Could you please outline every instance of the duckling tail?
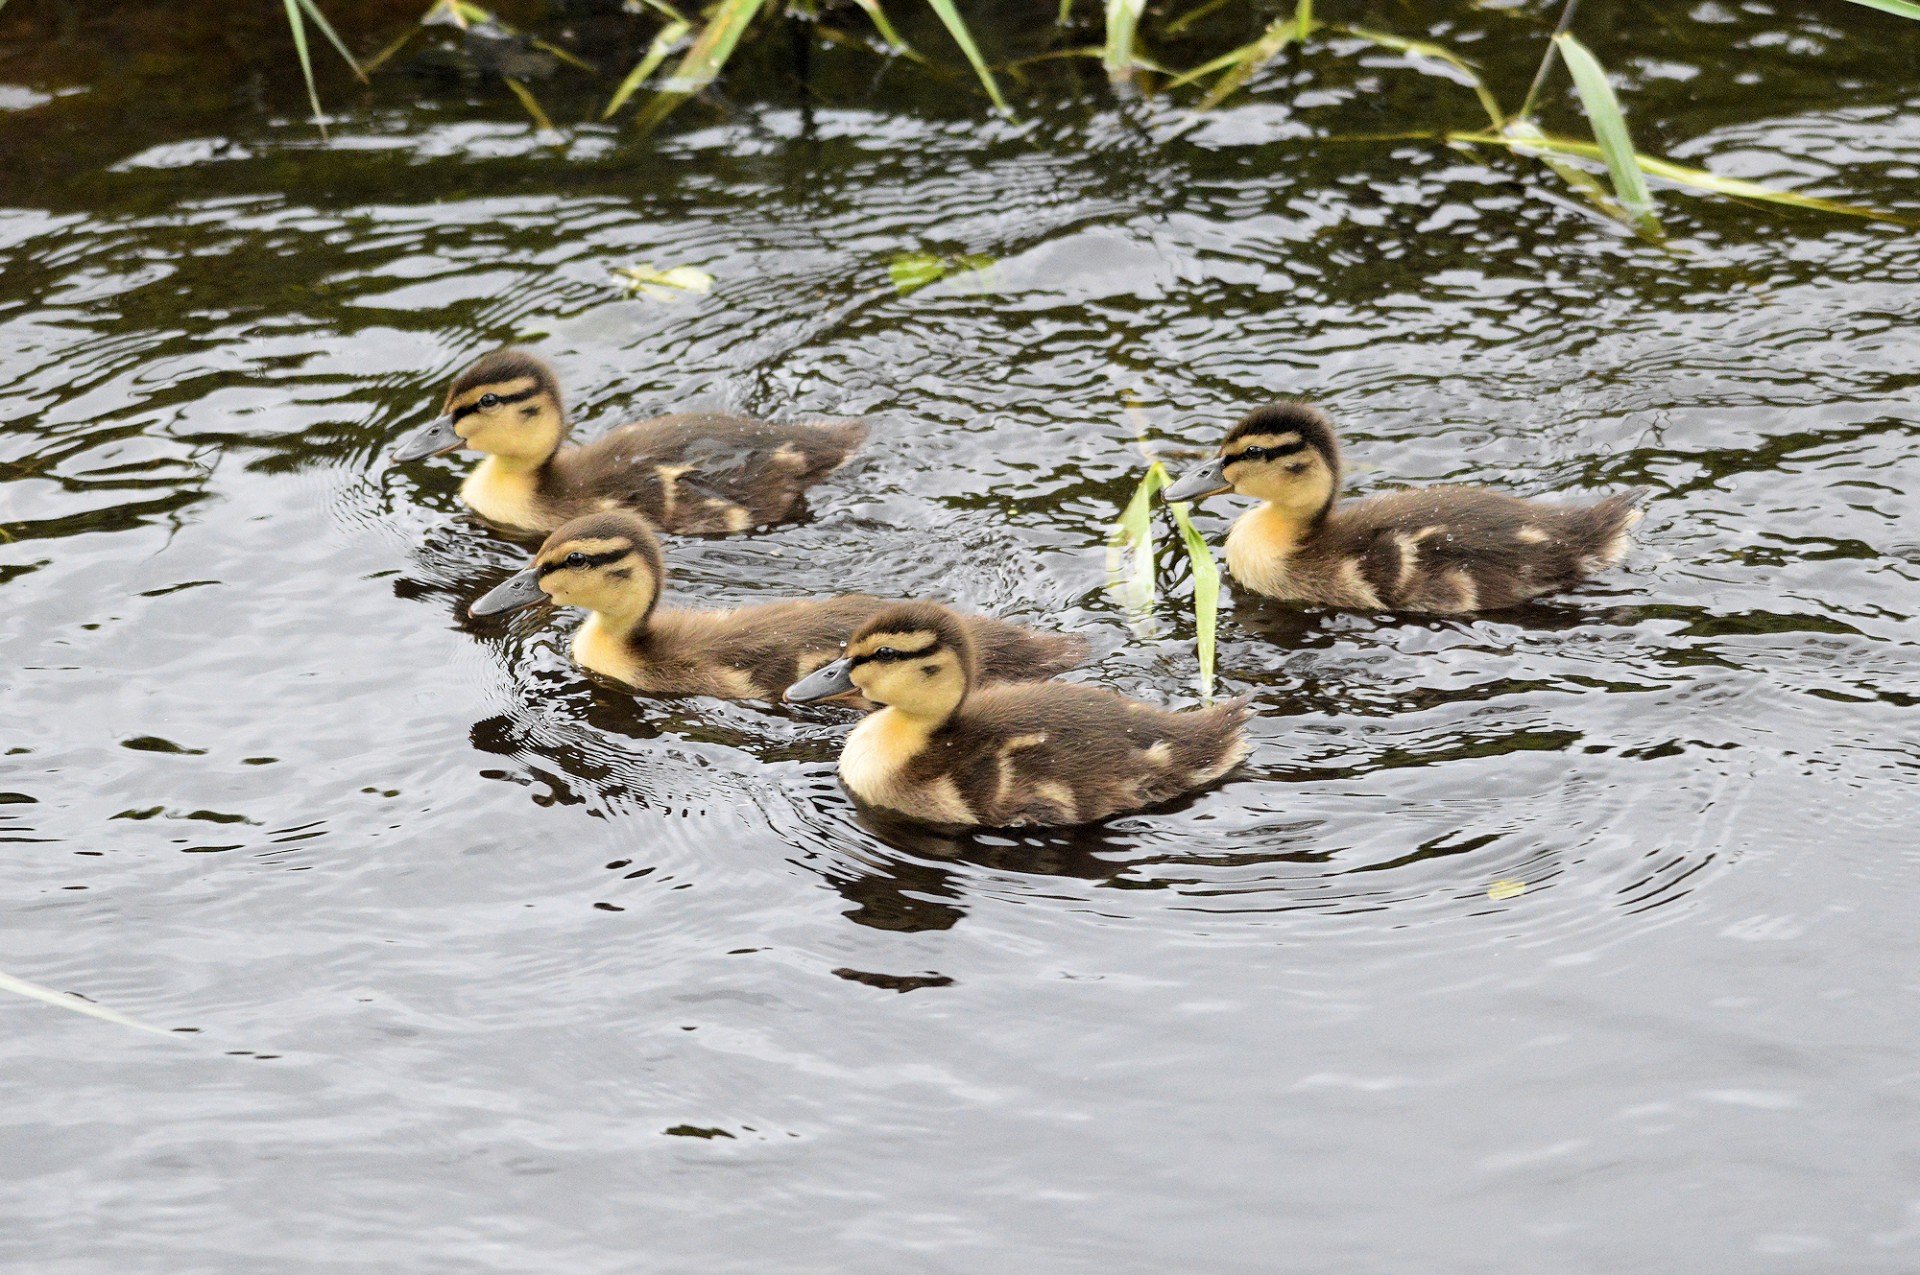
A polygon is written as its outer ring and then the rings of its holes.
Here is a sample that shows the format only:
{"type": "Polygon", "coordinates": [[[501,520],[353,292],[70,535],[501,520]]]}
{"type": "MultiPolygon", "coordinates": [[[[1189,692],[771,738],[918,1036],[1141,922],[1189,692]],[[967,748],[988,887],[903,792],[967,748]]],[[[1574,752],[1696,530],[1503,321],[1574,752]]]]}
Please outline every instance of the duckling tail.
{"type": "Polygon", "coordinates": [[[1630,530],[1644,515],[1643,506],[1652,496],[1651,488],[1639,487],[1619,492],[1596,503],[1584,510],[1585,534],[1581,539],[1595,547],[1582,558],[1581,567],[1584,574],[1591,574],[1616,565],[1624,556],[1631,543],[1630,530]]]}
{"type": "Polygon", "coordinates": [[[1252,714],[1250,696],[1238,696],[1192,713],[1194,729],[1191,742],[1203,751],[1193,766],[1196,785],[1211,784],[1237,768],[1250,754],[1252,746],[1243,729],[1252,714]]]}

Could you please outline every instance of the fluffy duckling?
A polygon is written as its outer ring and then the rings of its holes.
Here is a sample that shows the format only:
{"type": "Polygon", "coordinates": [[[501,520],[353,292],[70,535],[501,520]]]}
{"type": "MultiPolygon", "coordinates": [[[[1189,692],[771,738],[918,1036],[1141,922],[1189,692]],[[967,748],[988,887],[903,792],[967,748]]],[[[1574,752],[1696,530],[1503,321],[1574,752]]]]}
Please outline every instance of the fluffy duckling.
{"type": "Polygon", "coordinates": [[[1560,590],[1618,562],[1628,546],[1628,529],[1639,520],[1643,489],[1622,492],[1590,504],[1548,504],[1478,488],[1444,487],[1391,492],[1337,505],[1343,469],[1338,439],[1327,416],[1306,404],[1284,401],[1252,411],[1231,429],[1216,459],[1186,474],[1163,491],[1169,502],[1187,501],[1230,490],[1265,502],[1236,521],[1226,541],[1229,571],[1244,586],[1271,597],[1341,608],[1465,614],[1508,607],[1560,590]]]}
{"type": "Polygon", "coordinates": [[[1192,712],[1168,712],[1096,687],[1049,682],[1020,686],[980,686],[975,642],[959,616],[930,603],[892,605],[867,619],[854,633],[843,655],[787,689],[789,701],[806,702],[856,691],[884,708],[857,725],[844,744],[838,772],[856,798],[920,820],[958,826],[1068,825],[1091,822],[1158,804],[1216,782],[1242,761],[1250,748],[1241,729],[1248,712],[1243,699],[1192,712]]]}
{"type": "Polygon", "coordinates": [[[855,420],[809,424],[774,424],[721,412],[676,413],[628,424],[591,443],[566,445],[570,428],[557,378],[546,362],[522,350],[500,349],[484,356],[453,380],[443,415],[400,444],[391,457],[398,464],[470,447],[487,455],[462,485],[462,499],[483,517],[504,526],[549,532],[576,515],[612,508],[634,509],[667,531],[688,534],[735,533],[790,517],[806,489],[846,462],[868,435],[865,423],[855,420]]]}
{"type": "MultiPolygon", "coordinates": [[[[821,600],[794,600],[720,611],[680,610],[658,605],[667,572],[659,544],[645,520],[630,512],[616,511],[574,519],[555,531],[538,551],[534,563],[472,604],[470,614],[483,617],[546,603],[585,608],[592,613],[573,638],[572,656],[580,665],[656,695],[698,694],[723,698],[776,700],[794,681],[836,657],[858,624],[891,605],[875,597],[853,595],[821,600]]],[[[991,617],[968,617],[959,622],[982,653],[984,676],[1000,682],[1048,678],[1074,666],[1086,655],[1087,643],[1080,635],[1043,633],[991,617]]]]}

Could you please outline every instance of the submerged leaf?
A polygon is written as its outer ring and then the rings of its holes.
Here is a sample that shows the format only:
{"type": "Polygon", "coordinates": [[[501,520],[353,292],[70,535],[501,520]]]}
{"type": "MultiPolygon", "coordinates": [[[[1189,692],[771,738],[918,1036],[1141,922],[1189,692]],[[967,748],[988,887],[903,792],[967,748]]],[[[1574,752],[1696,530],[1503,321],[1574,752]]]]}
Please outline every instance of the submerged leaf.
{"type": "Polygon", "coordinates": [[[146,1024],[73,995],[56,991],[0,972],[0,989],[128,1027],[165,1036],[172,1035],[164,1029],[146,1024]]]}
{"type": "Polygon", "coordinates": [[[1498,902],[1520,896],[1527,891],[1527,883],[1517,879],[1502,879],[1494,882],[1487,890],[1487,897],[1498,902]]]}
{"type": "Polygon", "coordinates": [[[710,292],[714,281],[713,276],[698,268],[686,266],[673,267],[663,271],[647,266],[630,267],[610,267],[610,271],[626,281],[625,286],[629,294],[660,300],[676,300],[689,294],[702,295],[710,292]]]}
{"type": "Polygon", "coordinates": [[[560,132],[546,114],[530,90],[517,79],[510,77],[503,77],[504,81],[534,121],[538,130],[559,134],[560,132]]]}
{"type": "Polygon", "coordinates": [[[1628,214],[1648,232],[1657,232],[1658,224],[1653,212],[1653,199],[1645,183],[1619,103],[1597,58],[1569,32],[1555,37],[1555,42],[1568,67],[1606,163],[1617,195],[1628,214]]]}
{"type": "Polygon", "coordinates": [[[899,254],[888,262],[888,275],[899,295],[905,296],[948,277],[971,275],[975,286],[969,290],[983,296],[990,290],[985,271],[994,264],[994,258],[982,254],[960,255],[939,255],[921,252],[899,254]]]}

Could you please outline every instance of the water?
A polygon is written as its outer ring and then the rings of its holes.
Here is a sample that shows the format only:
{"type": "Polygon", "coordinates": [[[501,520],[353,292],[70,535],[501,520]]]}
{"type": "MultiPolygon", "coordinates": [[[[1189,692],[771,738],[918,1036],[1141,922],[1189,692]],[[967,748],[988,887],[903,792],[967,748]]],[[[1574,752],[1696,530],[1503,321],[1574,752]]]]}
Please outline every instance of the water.
{"type": "MultiPolygon", "coordinates": [[[[1427,143],[1327,140],[1406,127],[1459,92],[1378,55],[1297,66],[1185,135],[1169,105],[1042,92],[1007,124],[913,78],[820,53],[830,104],[804,111],[776,93],[722,116],[694,106],[653,144],[591,129],[550,147],[485,88],[381,88],[322,147],[298,114],[162,105],[131,135],[84,128],[116,107],[107,92],[7,105],[7,151],[31,173],[0,212],[0,363],[5,903],[0,969],[184,1033],[167,1041],[9,996],[1,1006],[0,1256],[32,1271],[1596,1271],[1912,1270],[1920,1263],[1920,1083],[1912,926],[1920,432],[1920,241],[1901,227],[1666,195],[1669,249],[1632,240],[1524,162],[1427,143]],[[1103,589],[1105,531],[1142,470],[1136,435],[1177,461],[1265,395],[1308,393],[1344,422],[1357,488],[1463,479],[1532,494],[1654,488],[1641,542],[1620,571],[1527,612],[1468,620],[1384,619],[1238,603],[1222,617],[1223,687],[1255,696],[1257,750],[1241,777],[1184,805],[1072,833],[947,839],[860,814],[832,777],[843,714],[702,701],[639,701],[579,677],[564,658],[569,620],[466,621],[462,607],[525,558],[461,513],[455,460],[387,472],[381,457],[475,352],[522,332],[560,367],[588,435],[621,418],[686,405],[875,417],[866,455],[815,493],[810,521],[733,539],[668,543],[674,592],[707,605],[850,589],[927,596],[1085,633],[1096,656],[1077,676],[1164,703],[1193,703],[1193,638],[1177,551],[1162,555],[1167,592],[1142,636],[1103,589]],[[991,254],[990,291],[951,281],[900,298],[884,267],[905,251],[991,254]],[[699,265],[717,289],[681,303],[620,299],[608,267],[699,265]]],[[[1861,11],[1808,22],[1709,4],[1680,32],[1595,31],[1650,147],[1920,217],[1915,30],[1861,11]]],[[[1491,9],[1435,30],[1524,81],[1534,28],[1491,9]]],[[[1198,520],[1217,543],[1236,504],[1215,502],[1198,520]]]]}

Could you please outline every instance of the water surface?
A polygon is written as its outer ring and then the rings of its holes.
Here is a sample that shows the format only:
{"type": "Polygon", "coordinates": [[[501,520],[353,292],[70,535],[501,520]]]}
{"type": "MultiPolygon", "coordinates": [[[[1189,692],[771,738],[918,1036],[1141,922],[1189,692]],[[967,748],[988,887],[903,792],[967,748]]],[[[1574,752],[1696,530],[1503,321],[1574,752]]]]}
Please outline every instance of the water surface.
{"type": "MultiPolygon", "coordinates": [[[[589,128],[551,146],[481,84],[360,99],[324,148],[298,113],[181,106],[124,135],[83,132],[106,88],[0,114],[29,175],[0,208],[0,631],[7,649],[0,969],[187,1033],[166,1041],[17,999],[0,1004],[0,1255],[34,1271],[1332,1271],[1912,1270],[1920,1260],[1920,1031],[1913,980],[1920,550],[1920,240],[1903,227],[1666,195],[1667,246],[1637,241],[1524,161],[1419,141],[1359,142],[1459,93],[1379,55],[1280,67],[1198,127],[1167,102],[1038,89],[1009,123],[893,70],[877,89],[822,51],[827,102],[740,98],[727,113],[693,106],[656,140],[589,128]],[[462,512],[457,458],[390,472],[382,456],[476,352],[518,337],[560,367],[584,434],[670,407],[873,416],[874,441],[793,526],[666,546],[678,598],[711,605],[851,590],[927,597],[1085,633],[1096,657],[1074,677],[1175,706],[1196,702],[1185,568],[1164,553],[1165,597],[1139,632],[1103,587],[1106,528],[1154,454],[1197,456],[1241,410],[1277,393],[1310,395],[1344,424],[1356,490],[1463,480],[1528,494],[1654,489],[1640,544],[1620,570],[1534,609],[1461,621],[1306,612],[1240,600],[1222,615],[1222,690],[1254,696],[1256,752],[1234,781],[1182,805],[1071,833],[945,838],[859,813],[832,776],[843,713],[697,700],[640,702],[569,667],[569,617],[468,621],[463,608],[526,556],[462,512]],[[897,295],[885,263],[908,250],[992,255],[990,276],[897,295]],[[620,297],[610,265],[705,268],[715,291],[676,303],[620,297]]],[[[1710,4],[1667,36],[1598,34],[1648,144],[1692,163],[1920,216],[1914,34],[1862,11],[1838,27],[1710,4]]],[[[1492,9],[1441,30],[1525,78],[1529,28],[1492,9]]],[[[1237,506],[1214,501],[1197,520],[1217,542],[1237,506]]]]}

